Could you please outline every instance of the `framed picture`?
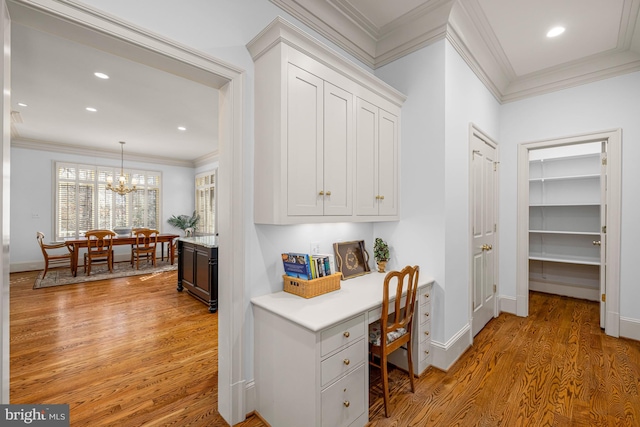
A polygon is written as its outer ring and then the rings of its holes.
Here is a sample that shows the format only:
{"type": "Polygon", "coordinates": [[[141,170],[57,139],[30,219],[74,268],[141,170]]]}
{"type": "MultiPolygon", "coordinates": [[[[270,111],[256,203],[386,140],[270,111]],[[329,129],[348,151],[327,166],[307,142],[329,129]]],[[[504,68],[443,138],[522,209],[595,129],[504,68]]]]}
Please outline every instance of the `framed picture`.
{"type": "Polygon", "coordinates": [[[369,261],[369,255],[365,248],[363,239],[358,241],[342,242],[334,243],[334,249],[336,257],[337,270],[342,274],[342,280],[366,274],[370,272],[369,261]]]}

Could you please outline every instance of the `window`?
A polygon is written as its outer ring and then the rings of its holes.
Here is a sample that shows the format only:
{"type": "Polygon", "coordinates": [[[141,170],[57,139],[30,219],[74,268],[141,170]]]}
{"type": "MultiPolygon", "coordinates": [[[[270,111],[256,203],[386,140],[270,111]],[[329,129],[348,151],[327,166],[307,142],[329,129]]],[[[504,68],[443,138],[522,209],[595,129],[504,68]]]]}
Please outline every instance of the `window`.
{"type": "Polygon", "coordinates": [[[204,234],[214,234],[217,232],[216,209],[216,202],[215,191],[217,170],[196,175],[195,190],[196,213],[200,216],[200,221],[198,227],[198,232],[204,234]]]}
{"type": "Polygon", "coordinates": [[[160,229],[160,206],[161,172],[132,170],[125,171],[127,182],[131,183],[133,178],[137,183],[137,190],[123,196],[106,189],[108,175],[116,177],[120,174],[119,168],[56,162],[55,236],[57,241],[67,238],[77,238],[90,229],[112,229],[117,226],[146,227],[160,229]]]}

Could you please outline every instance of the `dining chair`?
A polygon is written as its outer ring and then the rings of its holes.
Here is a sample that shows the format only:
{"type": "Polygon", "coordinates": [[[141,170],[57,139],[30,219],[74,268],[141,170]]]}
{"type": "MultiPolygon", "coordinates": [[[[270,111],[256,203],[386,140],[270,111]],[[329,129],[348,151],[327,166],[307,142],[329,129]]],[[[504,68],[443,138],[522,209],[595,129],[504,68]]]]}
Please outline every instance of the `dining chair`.
{"type": "Polygon", "coordinates": [[[73,267],[71,263],[72,259],[73,249],[64,242],[49,244],[44,243],[45,234],[38,231],[36,237],[43,254],[45,266],[44,269],[43,279],[45,278],[48,271],[49,266],[51,262],[61,262],[68,263],[71,269],[73,267]],[[67,251],[58,251],[63,248],[67,251]]]}
{"type": "Polygon", "coordinates": [[[140,259],[144,257],[148,263],[150,258],[153,266],[156,267],[156,248],[159,231],[154,229],[136,229],[134,235],[135,239],[135,243],[132,248],[131,255],[131,263],[132,267],[135,259],[136,263],[136,269],[139,269],[140,259]]]}
{"type": "Polygon", "coordinates": [[[88,241],[87,246],[87,251],[84,256],[84,268],[87,275],[90,275],[92,263],[106,262],[110,272],[113,272],[113,239],[116,235],[116,233],[110,230],[90,230],[85,233],[85,235],[88,241]]]}
{"type": "Polygon", "coordinates": [[[369,325],[369,344],[370,358],[369,363],[380,368],[383,385],[385,416],[390,417],[389,402],[389,387],[387,361],[389,354],[397,350],[402,346],[406,345],[407,358],[411,391],[415,392],[411,345],[412,335],[413,316],[415,309],[419,272],[419,266],[406,266],[400,271],[390,271],[385,277],[383,287],[383,298],[381,318],[369,325]],[[393,312],[389,313],[390,299],[393,299],[393,312]],[[376,356],[379,360],[379,365],[375,361],[376,356]],[[395,293],[390,295],[390,291],[395,293]]]}

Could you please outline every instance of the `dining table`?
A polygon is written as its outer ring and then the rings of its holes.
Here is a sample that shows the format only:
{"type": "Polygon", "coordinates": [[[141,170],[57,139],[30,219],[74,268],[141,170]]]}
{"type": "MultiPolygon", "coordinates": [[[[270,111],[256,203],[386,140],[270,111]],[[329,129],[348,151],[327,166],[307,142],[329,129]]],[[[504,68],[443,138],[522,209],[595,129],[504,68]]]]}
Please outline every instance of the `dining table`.
{"type": "MultiPolygon", "coordinates": [[[[74,239],[65,239],[66,245],[70,247],[72,252],[71,259],[71,270],[74,277],[77,275],[79,253],[81,248],[86,248],[88,245],[88,239],[85,237],[74,239]]],[[[168,258],[173,266],[175,255],[175,248],[172,242],[180,236],[176,234],[158,234],[157,238],[157,242],[161,244],[161,256],[164,261],[164,244],[169,242],[168,249],[168,258]]],[[[136,245],[136,236],[129,234],[125,235],[117,235],[113,237],[113,246],[124,245],[136,245]]]]}

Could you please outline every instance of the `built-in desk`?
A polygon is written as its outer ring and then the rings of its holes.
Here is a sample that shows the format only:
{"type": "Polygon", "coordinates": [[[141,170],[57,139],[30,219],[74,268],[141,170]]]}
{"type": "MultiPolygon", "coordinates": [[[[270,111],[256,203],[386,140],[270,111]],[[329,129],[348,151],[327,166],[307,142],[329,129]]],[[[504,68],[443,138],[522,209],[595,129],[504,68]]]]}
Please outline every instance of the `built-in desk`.
{"type": "MultiPolygon", "coordinates": [[[[348,426],[364,426],[368,421],[368,395],[369,381],[367,357],[368,351],[368,324],[380,318],[385,273],[373,272],[364,276],[342,281],[340,290],[309,299],[283,292],[260,296],[252,299],[254,318],[254,354],[256,401],[256,410],[270,425],[280,427],[313,426],[331,427],[348,426]]],[[[430,295],[433,278],[420,276],[411,352],[415,373],[419,375],[430,365],[430,295]]],[[[400,348],[391,362],[403,360],[406,369],[406,356],[400,348]]]]}

